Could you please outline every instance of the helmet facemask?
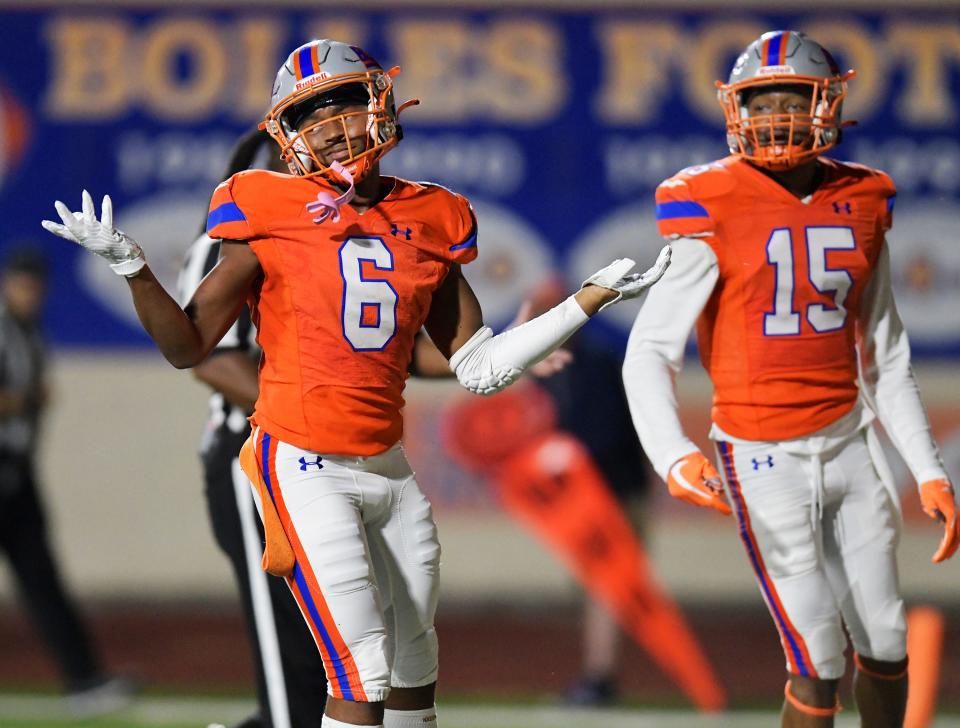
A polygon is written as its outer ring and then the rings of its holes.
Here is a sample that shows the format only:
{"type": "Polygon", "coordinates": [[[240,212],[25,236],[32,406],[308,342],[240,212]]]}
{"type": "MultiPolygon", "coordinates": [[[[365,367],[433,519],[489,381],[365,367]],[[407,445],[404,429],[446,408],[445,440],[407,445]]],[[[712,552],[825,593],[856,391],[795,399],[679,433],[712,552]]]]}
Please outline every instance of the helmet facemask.
{"type": "Polygon", "coordinates": [[[380,158],[399,141],[401,134],[392,97],[392,83],[389,74],[379,70],[341,75],[318,81],[283,99],[270,110],[264,121],[264,127],[279,144],[281,157],[286,160],[292,174],[307,177],[321,175],[332,182],[342,184],[345,180],[323,161],[324,150],[314,148],[310,140],[321,132],[328,132],[345,140],[349,154],[340,162],[357,182],[368,174],[380,158]],[[348,110],[303,126],[302,122],[318,109],[333,105],[347,106],[348,110]],[[335,132],[328,131],[331,125],[337,128],[335,132]],[[362,131],[356,131],[362,124],[362,131]]]}
{"type": "Polygon", "coordinates": [[[726,117],[727,139],[731,151],[759,166],[773,170],[787,170],[814,159],[837,144],[840,140],[841,120],[841,106],[846,93],[846,80],[854,75],[851,71],[841,76],[826,78],[789,75],[758,77],[731,84],[718,83],[718,98],[726,117]],[[785,90],[809,95],[809,113],[751,115],[748,106],[750,99],[757,94],[785,90]]]}

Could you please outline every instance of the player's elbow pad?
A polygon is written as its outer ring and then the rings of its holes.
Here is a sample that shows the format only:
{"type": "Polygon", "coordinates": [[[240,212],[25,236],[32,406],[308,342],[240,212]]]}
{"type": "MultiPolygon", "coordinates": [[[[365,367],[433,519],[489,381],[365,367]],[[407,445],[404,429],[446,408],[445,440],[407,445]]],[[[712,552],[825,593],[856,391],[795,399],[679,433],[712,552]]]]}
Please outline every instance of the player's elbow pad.
{"type": "Polygon", "coordinates": [[[481,327],[450,359],[450,366],[463,386],[474,393],[486,395],[495,393],[516,381],[527,367],[541,360],[561,345],[590,318],[571,295],[560,304],[538,317],[495,336],[489,327],[481,327]]]}

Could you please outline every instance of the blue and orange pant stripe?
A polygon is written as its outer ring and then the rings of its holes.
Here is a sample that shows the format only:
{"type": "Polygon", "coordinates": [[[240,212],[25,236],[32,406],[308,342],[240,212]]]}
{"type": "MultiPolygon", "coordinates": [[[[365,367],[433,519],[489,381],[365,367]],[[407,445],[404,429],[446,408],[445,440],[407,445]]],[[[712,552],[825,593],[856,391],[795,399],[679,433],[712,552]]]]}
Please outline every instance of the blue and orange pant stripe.
{"type": "Polygon", "coordinates": [[[818,674],[809,655],[809,651],[803,638],[793,624],[782,603],[775,586],[767,571],[761,552],[752,529],[749,513],[736,470],[733,454],[734,447],[731,443],[721,441],[717,444],[734,508],[738,520],[740,535],[746,549],[750,563],[781,638],[781,642],[788,660],[791,673],[806,677],[817,678],[818,674]]]}
{"type": "Polygon", "coordinates": [[[366,702],[367,697],[362,685],[358,667],[337,626],[315,577],[305,550],[293,525],[278,485],[276,470],[276,452],[278,441],[261,430],[255,444],[260,467],[266,486],[296,558],[293,572],[286,580],[306,620],[320,651],[327,675],[330,693],[333,697],[351,701],[366,702]]]}

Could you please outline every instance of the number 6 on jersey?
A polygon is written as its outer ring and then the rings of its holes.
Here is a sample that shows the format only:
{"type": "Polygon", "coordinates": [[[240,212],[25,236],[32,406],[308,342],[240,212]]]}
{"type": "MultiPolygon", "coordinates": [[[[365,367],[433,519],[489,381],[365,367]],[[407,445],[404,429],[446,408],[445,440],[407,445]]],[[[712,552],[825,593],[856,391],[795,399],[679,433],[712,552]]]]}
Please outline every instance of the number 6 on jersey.
{"type": "Polygon", "coordinates": [[[394,269],[393,255],[380,238],[361,238],[351,237],[346,240],[339,250],[340,270],[344,284],[341,317],[344,336],[355,351],[378,351],[383,349],[393,337],[396,331],[396,309],[398,294],[386,279],[364,276],[363,261],[371,262],[376,270],[390,271],[394,269]]]}

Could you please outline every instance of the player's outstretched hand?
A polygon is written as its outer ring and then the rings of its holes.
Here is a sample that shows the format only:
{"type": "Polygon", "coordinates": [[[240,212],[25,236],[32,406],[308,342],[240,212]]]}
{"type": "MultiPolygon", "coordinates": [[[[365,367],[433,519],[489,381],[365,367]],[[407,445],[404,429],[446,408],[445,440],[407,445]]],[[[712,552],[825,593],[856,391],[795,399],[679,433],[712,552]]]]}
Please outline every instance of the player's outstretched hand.
{"type": "Polygon", "coordinates": [[[725,515],[730,515],[732,511],[725,498],[721,479],[714,465],[698,450],[682,458],[672,465],[669,471],[667,481],[669,493],[673,496],[699,506],[711,507],[725,515]]]}
{"type": "Polygon", "coordinates": [[[657,282],[663,275],[669,266],[671,257],[671,247],[667,245],[662,248],[654,265],[642,274],[628,272],[635,266],[635,261],[629,258],[618,259],[586,279],[581,286],[594,285],[615,291],[618,295],[613,299],[605,303],[600,310],[621,300],[630,299],[638,296],[645,290],[657,282]]]}
{"type": "Polygon", "coordinates": [[[58,236],[76,243],[107,260],[111,267],[118,275],[127,276],[136,275],[145,264],[143,252],[137,241],[113,227],[112,201],[108,195],[103,198],[101,218],[98,222],[92,198],[85,189],[82,194],[82,212],[72,212],[60,201],[55,201],[55,208],[63,224],[45,220],[41,223],[46,230],[58,236]]]}
{"type": "Polygon", "coordinates": [[[935,564],[950,558],[955,552],[960,544],[960,524],[958,524],[954,489],[949,481],[945,479],[937,479],[924,482],[919,486],[921,505],[926,514],[944,524],[944,534],[940,545],[931,559],[935,564]]]}

